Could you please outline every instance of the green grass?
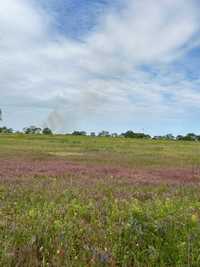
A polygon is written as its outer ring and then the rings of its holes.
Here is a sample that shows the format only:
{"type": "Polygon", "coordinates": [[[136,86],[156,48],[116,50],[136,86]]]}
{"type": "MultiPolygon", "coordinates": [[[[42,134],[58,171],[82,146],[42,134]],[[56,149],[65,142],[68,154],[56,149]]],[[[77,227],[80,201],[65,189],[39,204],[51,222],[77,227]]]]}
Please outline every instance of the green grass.
{"type": "Polygon", "coordinates": [[[11,155],[15,154],[17,156],[22,154],[39,155],[47,156],[52,153],[66,152],[85,153],[83,157],[77,159],[83,161],[104,162],[102,163],[109,161],[115,163],[119,163],[123,165],[151,166],[164,165],[179,166],[197,164],[195,165],[200,165],[200,142],[166,141],[144,140],[137,140],[121,138],[106,138],[102,137],[98,138],[70,136],[43,136],[38,135],[34,136],[24,135],[0,135],[0,156],[11,155]]]}
{"type": "MultiPolygon", "coordinates": [[[[181,185],[177,186],[167,185],[129,185],[122,177],[120,182],[106,176],[84,187],[84,176],[72,174],[61,177],[34,176],[0,180],[0,266],[28,266],[75,267],[98,266],[141,267],[200,267],[200,189],[198,185],[181,185]]],[[[119,138],[100,138],[57,136],[50,137],[40,136],[28,136],[0,135],[0,165],[2,159],[28,158],[33,159],[39,158],[43,160],[53,157],[91,165],[97,164],[101,165],[108,164],[115,166],[149,168],[200,166],[200,144],[193,142],[174,142],[142,140],[135,140],[119,138]]]]}

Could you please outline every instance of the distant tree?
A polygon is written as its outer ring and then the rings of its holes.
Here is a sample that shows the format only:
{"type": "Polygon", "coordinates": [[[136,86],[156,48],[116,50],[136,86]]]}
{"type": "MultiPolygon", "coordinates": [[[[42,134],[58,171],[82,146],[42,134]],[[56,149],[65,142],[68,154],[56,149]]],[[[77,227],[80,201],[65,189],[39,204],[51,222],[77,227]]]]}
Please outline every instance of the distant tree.
{"type": "Polygon", "coordinates": [[[9,134],[13,133],[14,132],[12,128],[8,128],[4,126],[5,127],[0,127],[0,133],[9,134]]]}
{"type": "Polygon", "coordinates": [[[96,135],[96,133],[95,132],[91,132],[90,135],[90,136],[95,137],[96,135]]]}
{"type": "Polygon", "coordinates": [[[84,131],[74,131],[72,134],[72,135],[77,136],[85,136],[88,134],[84,131]]]}
{"type": "Polygon", "coordinates": [[[168,134],[163,137],[167,140],[174,140],[175,138],[172,134],[168,134]]]}
{"type": "Polygon", "coordinates": [[[11,128],[7,128],[7,132],[5,133],[11,134],[15,131],[11,128]]]}
{"type": "Polygon", "coordinates": [[[23,127],[23,132],[26,134],[30,134],[31,131],[29,127],[25,127],[24,129],[23,127]]]}
{"type": "Polygon", "coordinates": [[[52,135],[53,134],[51,129],[47,127],[42,130],[42,134],[47,135],[52,135]]]}
{"type": "Polygon", "coordinates": [[[41,128],[34,126],[29,126],[31,127],[27,127],[23,129],[24,133],[27,134],[40,134],[42,130],[41,128]]]}
{"type": "Polygon", "coordinates": [[[118,134],[117,133],[113,133],[112,132],[111,137],[118,137],[118,134]]]}
{"type": "Polygon", "coordinates": [[[109,137],[110,135],[111,134],[107,131],[102,131],[97,135],[100,137],[109,137]]]}
{"type": "Polygon", "coordinates": [[[183,140],[184,140],[184,136],[182,135],[177,135],[176,140],[180,141],[183,140]]]}
{"type": "Polygon", "coordinates": [[[154,135],[153,140],[175,140],[175,138],[172,134],[169,134],[165,135],[161,135],[155,136],[154,135]]]}
{"type": "Polygon", "coordinates": [[[133,131],[129,130],[127,132],[123,133],[123,136],[126,138],[134,138],[135,135],[133,131]]]}
{"type": "Polygon", "coordinates": [[[197,136],[193,133],[188,133],[184,138],[184,140],[189,141],[197,141],[197,136]]]}
{"type": "Polygon", "coordinates": [[[176,138],[176,140],[180,140],[179,141],[181,140],[184,141],[199,141],[200,140],[199,136],[198,136],[193,133],[188,133],[188,134],[184,136],[182,135],[178,135],[176,138]]]}
{"type": "Polygon", "coordinates": [[[163,136],[155,136],[154,135],[153,140],[163,140],[163,136]]]}
{"type": "Polygon", "coordinates": [[[151,137],[152,136],[142,133],[136,133],[130,130],[124,133],[123,134],[125,138],[131,138],[146,139],[150,139],[151,137]]]}

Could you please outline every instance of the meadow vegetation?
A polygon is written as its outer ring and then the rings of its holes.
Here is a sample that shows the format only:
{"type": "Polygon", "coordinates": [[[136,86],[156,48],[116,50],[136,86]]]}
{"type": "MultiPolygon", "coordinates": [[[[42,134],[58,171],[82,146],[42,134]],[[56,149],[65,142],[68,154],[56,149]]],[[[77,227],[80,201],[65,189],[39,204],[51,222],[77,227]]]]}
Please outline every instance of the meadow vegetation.
{"type": "Polygon", "coordinates": [[[141,267],[200,267],[200,174],[199,170],[200,162],[200,144],[195,142],[146,140],[119,138],[76,136],[11,135],[0,135],[0,266],[31,266],[73,267],[98,266],[141,267]]]}

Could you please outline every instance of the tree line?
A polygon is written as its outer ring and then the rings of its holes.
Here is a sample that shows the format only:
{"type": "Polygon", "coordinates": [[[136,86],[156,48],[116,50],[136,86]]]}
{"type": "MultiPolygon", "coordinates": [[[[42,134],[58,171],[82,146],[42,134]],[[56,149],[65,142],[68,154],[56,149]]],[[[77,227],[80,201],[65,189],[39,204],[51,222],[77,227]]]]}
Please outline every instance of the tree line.
{"type": "Polygon", "coordinates": [[[8,128],[4,126],[2,127],[0,127],[0,133],[7,134],[15,134],[13,133],[22,134],[37,134],[52,135],[53,133],[51,129],[47,127],[43,128],[43,129],[39,127],[33,126],[27,127],[22,130],[24,131],[15,131],[11,128],[8,128]]]}
{"type": "MultiPolygon", "coordinates": [[[[163,140],[172,140],[193,141],[200,141],[200,135],[197,135],[193,133],[189,133],[185,135],[179,135],[175,136],[171,134],[162,135],[154,136],[153,137],[147,134],[143,133],[134,132],[131,130],[129,130],[125,132],[120,134],[116,133],[111,133],[108,131],[102,131],[98,133],[92,132],[88,134],[86,131],[75,131],[71,133],[66,133],[66,135],[81,136],[102,137],[113,137],[113,138],[118,137],[131,138],[138,139],[142,139],[163,140]]],[[[0,128],[0,133],[5,134],[15,134],[13,133],[22,134],[35,134],[50,135],[54,135],[53,131],[49,128],[48,127],[42,128],[34,126],[26,127],[21,131],[15,131],[11,128],[8,128],[4,126],[0,128]]]]}

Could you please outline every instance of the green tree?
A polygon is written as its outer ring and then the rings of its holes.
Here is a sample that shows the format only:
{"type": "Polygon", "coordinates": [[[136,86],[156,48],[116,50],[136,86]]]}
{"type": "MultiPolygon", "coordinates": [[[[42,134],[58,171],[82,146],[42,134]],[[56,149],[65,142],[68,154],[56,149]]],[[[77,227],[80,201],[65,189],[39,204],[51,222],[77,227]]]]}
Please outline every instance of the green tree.
{"type": "Polygon", "coordinates": [[[24,133],[27,134],[40,134],[41,132],[41,128],[34,126],[29,126],[31,127],[27,127],[23,129],[24,133]]]}
{"type": "Polygon", "coordinates": [[[47,127],[42,130],[42,134],[47,135],[52,135],[53,134],[51,129],[47,127]]]}
{"type": "Polygon", "coordinates": [[[84,131],[75,131],[71,134],[73,135],[78,136],[85,136],[88,134],[84,131]]]}

